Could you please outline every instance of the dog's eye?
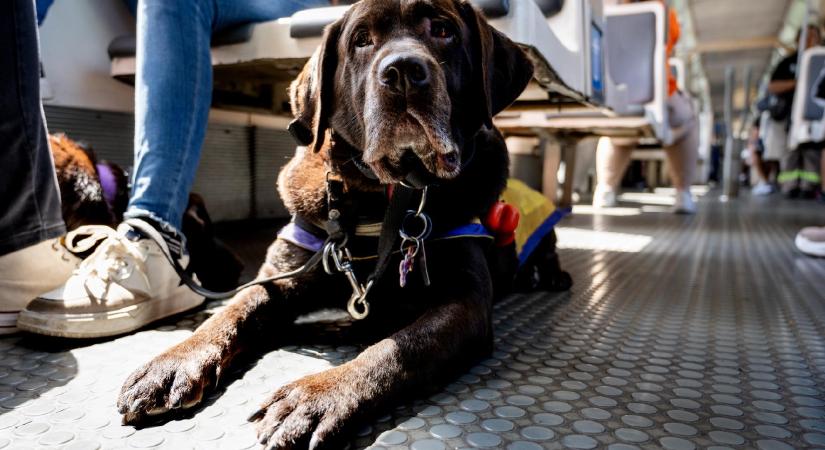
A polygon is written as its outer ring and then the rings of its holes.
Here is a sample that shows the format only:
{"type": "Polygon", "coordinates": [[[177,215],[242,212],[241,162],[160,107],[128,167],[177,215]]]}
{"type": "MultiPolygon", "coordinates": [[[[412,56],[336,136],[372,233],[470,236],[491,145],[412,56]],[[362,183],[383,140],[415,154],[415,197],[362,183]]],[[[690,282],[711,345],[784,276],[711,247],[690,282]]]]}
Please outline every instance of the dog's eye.
{"type": "Polygon", "coordinates": [[[373,43],[370,33],[366,30],[361,30],[356,33],[354,40],[354,46],[361,48],[366,47],[372,45],[373,43]]]}
{"type": "Polygon", "coordinates": [[[454,29],[450,23],[444,20],[433,19],[431,23],[430,29],[430,33],[433,38],[440,39],[452,39],[455,35],[454,29]]]}

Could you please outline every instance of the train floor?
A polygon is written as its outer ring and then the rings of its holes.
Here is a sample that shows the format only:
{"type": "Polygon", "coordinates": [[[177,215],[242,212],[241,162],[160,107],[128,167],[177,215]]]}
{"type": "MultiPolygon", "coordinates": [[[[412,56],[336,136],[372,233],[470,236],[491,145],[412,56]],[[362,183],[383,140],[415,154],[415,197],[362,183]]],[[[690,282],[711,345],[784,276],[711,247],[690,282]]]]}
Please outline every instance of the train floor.
{"type": "MultiPolygon", "coordinates": [[[[654,194],[627,194],[621,207],[599,215],[583,206],[559,226],[562,263],[576,281],[571,292],[559,294],[536,293],[511,297],[495,306],[495,352],[436,393],[387,411],[351,437],[351,448],[432,450],[466,448],[528,450],[545,448],[676,449],[713,448],[825,448],[825,260],[805,257],[794,250],[792,237],[801,226],[825,222],[824,208],[819,204],[744,197],[728,204],[719,203],[712,192],[701,199],[699,214],[690,217],[668,214],[665,196],[654,194]]],[[[77,343],[58,342],[23,336],[0,339],[0,449],[9,448],[196,448],[253,448],[257,445],[247,417],[268,392],[292,379],[352,359],[359,348],[333,337],[349,327],[336,314],[321,315],[321,326],[307,318],[305,337],[237,368],[222,387],[192,414],[142,429],[122,426],[114,405],[120,386],[131,370],[168,346],[180,341],[221,304],[212,302],[203,309],[116,339],[77,343]],[[311,330],[321,330],[333,339],[314,339],[311,330]]],[[[260,257],[260,248],[249,239],[271,239],[272,230],[226,235],[249,258],[260,257]]]]}

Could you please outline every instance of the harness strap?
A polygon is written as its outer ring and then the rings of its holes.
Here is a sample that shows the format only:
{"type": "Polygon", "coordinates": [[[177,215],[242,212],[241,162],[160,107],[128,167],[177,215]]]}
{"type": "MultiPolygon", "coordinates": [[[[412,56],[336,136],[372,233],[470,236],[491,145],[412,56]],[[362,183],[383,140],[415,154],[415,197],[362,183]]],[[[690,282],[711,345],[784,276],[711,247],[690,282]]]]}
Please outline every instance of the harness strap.
{"type": "Polygon", "coordinates": [[[388,266],[398,238],[398,230],[400,229],[415,190],[403,185],[397,185],[393,190],[393,194],[383,220],[378,243],[377,253],[378,259],[374,270],[368,278],[368,283],[371,283],[381,278],[388,266]]]}

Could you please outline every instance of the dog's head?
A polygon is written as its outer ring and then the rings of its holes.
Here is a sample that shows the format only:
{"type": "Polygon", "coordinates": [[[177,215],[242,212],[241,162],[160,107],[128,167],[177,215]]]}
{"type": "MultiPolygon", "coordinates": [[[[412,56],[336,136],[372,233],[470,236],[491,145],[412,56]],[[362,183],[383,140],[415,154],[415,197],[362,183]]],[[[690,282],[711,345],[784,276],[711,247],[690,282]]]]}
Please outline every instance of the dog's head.
{"type": "Polygon", "coordinates": [[[292,134],[317,151],[325,144],[330,130],[353,147],[362,151],[361,157],[384,184],[402,181],[409,172],[421,169],[443,180],[458,176],[462,166],[464,144],[483,127],[492,128],[492,117],[513,102],[529,82],[534,68],[523,51],[513,42],[490,26],[478,11],[464,0],[363,0],[354,5],[342,18],[327,28],[322,44],[290,88],[292,108],[296,119],[291,126],[292,134]]]}

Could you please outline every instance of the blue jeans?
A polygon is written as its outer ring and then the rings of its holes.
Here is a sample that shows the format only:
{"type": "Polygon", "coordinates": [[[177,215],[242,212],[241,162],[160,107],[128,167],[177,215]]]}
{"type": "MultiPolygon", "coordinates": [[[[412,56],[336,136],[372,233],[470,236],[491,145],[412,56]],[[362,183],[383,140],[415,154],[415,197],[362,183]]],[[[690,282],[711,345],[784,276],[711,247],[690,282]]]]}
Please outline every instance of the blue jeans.
{"type": "Polygon", "coordinates": [[[212,67],[210,59],[210,39],[213,32],[235,25],[273,20],[291,15],[298,10],[329,5],[329,0],[142,0],[138,3],[137,20],[137,54],[135,116],[135,161],[132,193],[125,218],[143,217],[152,219],[168,232],[180,231],[182,218],[197,168],[206,128],[212,93],[212,67]]]}
{"type": "Polygon", "coordinates": [[[65,228],[61,213],[61,202],[40,101],[38,41],[34,3],[30,0],[0,1],[0,256],[19,250],[65,233],[65,228]]]}

